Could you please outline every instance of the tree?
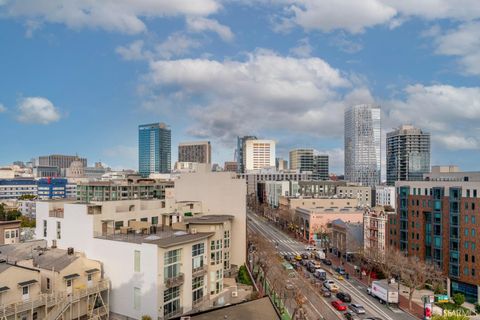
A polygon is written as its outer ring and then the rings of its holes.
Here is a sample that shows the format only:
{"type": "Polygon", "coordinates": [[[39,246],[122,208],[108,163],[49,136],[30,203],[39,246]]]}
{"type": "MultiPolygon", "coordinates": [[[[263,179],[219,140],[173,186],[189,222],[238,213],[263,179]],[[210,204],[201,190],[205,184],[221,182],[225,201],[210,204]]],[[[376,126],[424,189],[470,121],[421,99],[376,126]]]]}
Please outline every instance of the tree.
{"type": "Polygon", "coordinates": [[[465,297],[464,295],[460,293],[455,293],[452,298],[456,306],[459,307],[465,302],[465,297]]]}

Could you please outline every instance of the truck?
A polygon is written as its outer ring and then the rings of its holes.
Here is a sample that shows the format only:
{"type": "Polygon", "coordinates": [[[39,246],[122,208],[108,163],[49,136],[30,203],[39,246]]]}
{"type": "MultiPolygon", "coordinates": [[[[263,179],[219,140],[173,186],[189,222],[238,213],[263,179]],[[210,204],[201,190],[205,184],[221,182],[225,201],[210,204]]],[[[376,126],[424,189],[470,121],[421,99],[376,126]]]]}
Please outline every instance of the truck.
{"type": "Polygon", "coordinates": [[[315,259],[320,260],[325,259],[325,253],[321,250],[317,251],[315,251],[314,256],[315,254],[315,259]]]}
{"type": "Polygon", "coordinates": [[[373,281],[370,288],[366,289],[371,296],[378,298],[382,303],[391,304],[398,304],[399,300],[398,293],[398,286],[394,283],[390,283],[385,280],[379,280],[377,281],[373,281]]]}

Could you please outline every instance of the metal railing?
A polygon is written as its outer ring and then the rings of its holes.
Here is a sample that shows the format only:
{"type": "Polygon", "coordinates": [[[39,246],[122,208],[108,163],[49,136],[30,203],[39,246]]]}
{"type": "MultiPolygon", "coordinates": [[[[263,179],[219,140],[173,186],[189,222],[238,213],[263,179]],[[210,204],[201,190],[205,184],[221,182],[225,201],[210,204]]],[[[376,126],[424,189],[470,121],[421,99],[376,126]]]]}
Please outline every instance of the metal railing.
{"type": "Polygon", "coordinates": [[[206,274],[207,270],[208,270],[208,266],[207,265],[203,265],[203,266],[196,268],[195,267],[192,271],[192,277],[196,277],[201,276],[205,274],[206,274]]]}
{"type": "MultiPolygon", "coordinates": [[[[63,292],[59,294],[42,294],[35,298],[30,299],[14,303],[7,305],[0,305],[0,318],[9,316],[44,306],[48,308],[55,307],[54,309],[57,309],[56,305],[62,305],[66,299],[67,295],[63,292]]],[[[71,300],[74,302],[89,295],[109,289],[109,283],[108,279],[103,279],[93,286],[89,288],[79,289],[74,290],[71,296],[71,300]]]]}
{"type": "Polygon", "coordinates": [[[177,276],[165,279],[165,286],[168,288],[170,288],[181,285],[184,283],[184,275],[183,273],[179,273],[177,276]]]}
{"type": "Polygon", "coordinates": [[[50,210],[49,213],[49,217],[60,218],[64,218],[64,211],[62,210],[50,210]]]}
{"type": "Polygon", "coordinates": [[[168,319],[179,316],[182,314],[183,314],[183,307],[182,307],[178,308],[178,309],[167,314],[164,314],[164,319],[168,319]]]}

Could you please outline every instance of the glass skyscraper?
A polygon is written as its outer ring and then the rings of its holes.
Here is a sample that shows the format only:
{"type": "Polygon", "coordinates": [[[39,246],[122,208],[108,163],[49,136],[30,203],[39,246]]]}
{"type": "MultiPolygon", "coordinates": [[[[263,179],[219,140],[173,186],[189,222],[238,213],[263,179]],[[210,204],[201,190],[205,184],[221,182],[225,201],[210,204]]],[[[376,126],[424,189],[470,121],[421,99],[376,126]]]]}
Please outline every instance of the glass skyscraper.
{"type": "Polygon", "coordinates": [[[381,134],[380,107],[367,104],[363,104],[348,108],[345,112],[345,129],[344,133],[345,153],[345,179],[351,182],[360,183],[364,186],[369,186],[373,187],[380,183],[381,175],[381,134]]]}
{"type": "Polygon", "coordinates": [[[423,131],[410,125],[403,125],[394,131],[387,133],[386,146],[386,163],[387,185],[394,185],[396,181],[419,181],[423,180],[423,173],[430,173],[430,134],[423,131]]]}
{"type": "Polygon", "coordinates": [[[165,123],[154,123],[152,124],[139,125],[139,172],[142,177],[147,177],[152,173],[169,173],[171,169],[171,130],[165,123]]]}

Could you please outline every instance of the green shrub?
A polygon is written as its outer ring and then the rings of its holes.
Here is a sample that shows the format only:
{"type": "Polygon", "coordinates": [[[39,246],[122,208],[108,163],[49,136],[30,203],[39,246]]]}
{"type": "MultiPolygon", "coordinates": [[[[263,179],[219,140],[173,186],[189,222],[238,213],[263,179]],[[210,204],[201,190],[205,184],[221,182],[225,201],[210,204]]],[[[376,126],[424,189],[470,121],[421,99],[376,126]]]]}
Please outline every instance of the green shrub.
{"type": "Polygon", "coordinates": [[[152,317],[148,315],[143,315],[141,319],[142,320],[152,320],[152,317]]]}
{"type": "Polygon", "coordinates": [[[452,298],[454,302],[457,307],[461,306],[465,301],[465,297],[464,295],[460,293],[455,293],[452,298]]]}
{"type": "Polygon", "coordinates": [[[253,285],[246,267],[243,265],[239,268],[238,275],[238,282],[247,285],[253,285]]]}
{"type": "Polygon", "coordinates": [[[480,304],[476,303],[475,306],[475,311],[477,314],[480,313],[480,304]]]}

